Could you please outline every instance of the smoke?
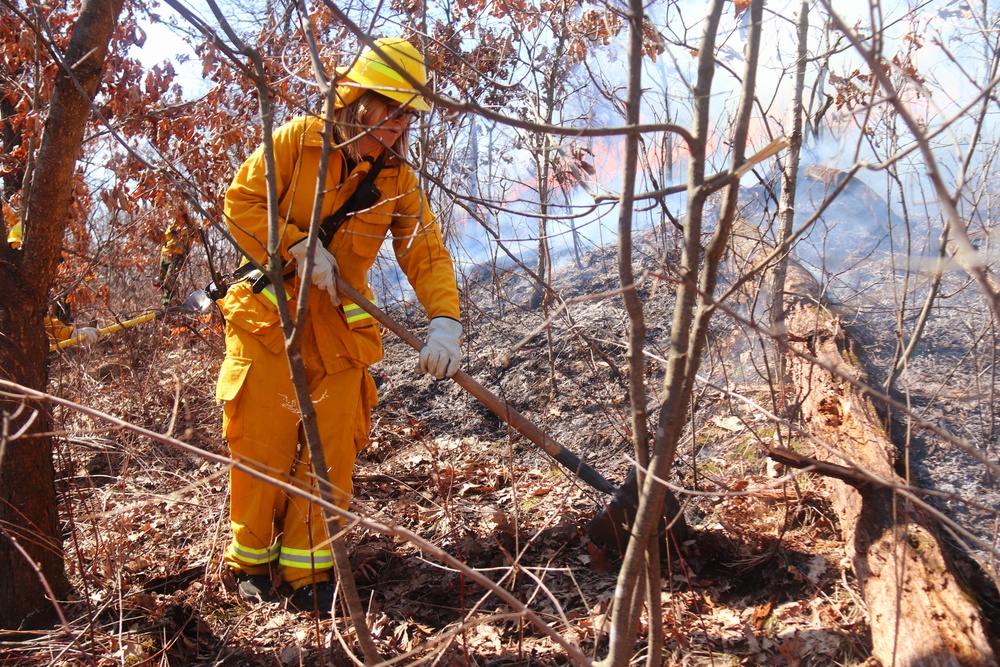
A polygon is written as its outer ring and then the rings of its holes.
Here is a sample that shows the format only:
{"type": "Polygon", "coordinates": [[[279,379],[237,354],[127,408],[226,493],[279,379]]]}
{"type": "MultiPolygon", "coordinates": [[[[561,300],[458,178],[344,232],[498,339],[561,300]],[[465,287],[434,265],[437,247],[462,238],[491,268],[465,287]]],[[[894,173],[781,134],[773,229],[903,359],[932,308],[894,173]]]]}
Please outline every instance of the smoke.
{"type": "MultiPolygon", "coordinates": [[[[797,258],[842,294],[858,293],[889,274],[918,271],[935,252],[941,223],[934,190],[928,187],[927,167],[911,133],[868,76],[868,66],[831,28],[817,5],[810,12],[809,52],[814,55],[807,68],[807,123],[795,209],[795,228],[805,225],[823,207],[846,172],[858,162],[866,164],[792,249],[797,258]]],[[[881,4],[883,58],[892,64],[892,77],[916,122],[930,134],[945,121],[954,121],[932,138],[935,162],[954,188],[960,177],[988,182],[993,153],[984,151],[967,162],[964,153],[978,121],[969,103],[989,74],[984,44],[954,1],[928,3],[915,13],[903,2],[881,4]]],[[[513,271],[519,262],[533,268],[539,244],[538,174],[520,129],[472,124],[481,144],[473,189],[489,205],[452,208],[447,217],[451,247],[462,274],[472,274],[481,266],[513,271]]],[[[558,138],[589,150],[588,169],[552,187],[546,234],[554,264],[573,260],[576,252],[616,242],[624,148],[622,135],[583,139],[558,138]]],[[[651,22],[663,30],[665,52],[644,62],[642,122],[693,126],[693,90],[705,3],[693,1],[649,6],[651,22]]],[[[797,0],[766,5],[762,54],[748,154],[789,131],[795,59],[797,0]]],[[[603,50],[594,46],[586,66],[573,69],[559,113],[593,127],[621,126],[625,83],[625,45],[614,41],[603,50]]],[[[709,172],[730,169],[731,124],[739,99],[748,29],[747,14],[726,13],[719,31],[707,143],[709,172]]],[[[684,182],[687,168],[687,147],[676,137],[666,143],[663,132],[648,132],[643,139],[637,194],[684,182]]],[[[768,229],[774,217],[783,155],[778,155],[744,177],[741,201],[746,216],[768,229]]],[[[682,219],[687,196],[680,194],[659,201],[638,199],[631,226],[638,232],[664,223],[665,212],[682,219]]],[[[836,2],[836,11],[871,45],[870,4],[859,0],[836,2]]],[[[991,215],[978,204],[960,201],[968,220],[988,234],[991,215]]],[[[992,121],[982,127],[981,144],[993,145],[997,139],[992,121]]],[[[450,202],[441,200],[435,208],[444,211],[450,202]]]]}

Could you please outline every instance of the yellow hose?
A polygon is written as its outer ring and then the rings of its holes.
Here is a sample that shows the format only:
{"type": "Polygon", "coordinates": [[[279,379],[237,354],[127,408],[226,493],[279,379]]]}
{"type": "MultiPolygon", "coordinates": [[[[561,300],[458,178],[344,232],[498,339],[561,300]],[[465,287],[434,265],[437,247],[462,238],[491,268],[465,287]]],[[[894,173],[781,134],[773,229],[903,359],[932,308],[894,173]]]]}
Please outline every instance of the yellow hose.
{"type": "MultiPolygon", "coordinates": [[[[155,310],[125,321],[124,321],[99,329],[99,334],[103,335],[124,329],[142,323],[155,319],[164,313],[160,310],[155,310]]],[[[81,335],[51,344],[49,350],[51,352],[77,344],[84,341],[86,337],[81,335]]]]}

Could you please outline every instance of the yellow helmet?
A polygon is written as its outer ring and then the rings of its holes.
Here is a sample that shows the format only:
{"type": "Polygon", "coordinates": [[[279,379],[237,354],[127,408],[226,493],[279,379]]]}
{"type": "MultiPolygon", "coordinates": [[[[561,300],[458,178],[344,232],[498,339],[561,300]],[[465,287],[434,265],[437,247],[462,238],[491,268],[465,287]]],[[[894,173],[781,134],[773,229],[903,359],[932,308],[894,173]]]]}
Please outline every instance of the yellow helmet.
{"type": "Polygon", "coordinates": [[[430,107],[415,87],[399,73],[404,72],[423,86],[427,84],[427,73],[423,56],[412,44],[401,38],[380,38],[373,42],[389,58],[387,59],[367,46],[351,67],[338,68],[341,85],[372,89],[387,97],[420,111],[429,111],[430,107]]]}

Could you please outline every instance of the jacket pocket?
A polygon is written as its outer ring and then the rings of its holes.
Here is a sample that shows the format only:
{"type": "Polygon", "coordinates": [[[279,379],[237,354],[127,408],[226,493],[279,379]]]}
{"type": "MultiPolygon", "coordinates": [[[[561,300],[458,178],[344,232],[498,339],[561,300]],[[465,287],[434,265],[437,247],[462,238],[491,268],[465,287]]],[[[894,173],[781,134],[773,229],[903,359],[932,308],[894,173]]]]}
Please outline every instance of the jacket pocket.
{"type": "Polygon", "coordinates": [[[368,259],[375,259],[386,237],[388,230],[388,224],[374,224],[358,219],[353,221],[348,230],[351,237],[351,248],[355,254],[368,259]]]}
{"type": "Polygon", "coordinates": [[[222,431],[224,438],[229,439],[239,437],[243,430],[243,422],[239,406],[241,394],[251,365],[251,360],[246,358],[226,356],[221,367],[216,389],[216,400],[224,403],[222,431]]]}
{"type": "Polygon", "coordinates": [[[280,353],[284,348],[284,339],[276,306],[270,303],[264,296],[253,293],[249,282],[241,282],[232,286],[220,306],[226,321],[255,336],[273,353],[280,353]]]}
{"type": "Polygon", "coordinates": [[[380,327],[375,319],[353,304],[345,301],[344,305],[349,327],[351,331],[353,340],[357,347],[357,359],[365,366],[375,363],[383,357],[383,351],[380,327]]]}
{"type": "Polygon", "coordinates": [[[344,315],[350,329],[353,330],[363,329],[375,325],[377,321],[360,306],[346,299],[342,299],[342,307],[344,315]]]}

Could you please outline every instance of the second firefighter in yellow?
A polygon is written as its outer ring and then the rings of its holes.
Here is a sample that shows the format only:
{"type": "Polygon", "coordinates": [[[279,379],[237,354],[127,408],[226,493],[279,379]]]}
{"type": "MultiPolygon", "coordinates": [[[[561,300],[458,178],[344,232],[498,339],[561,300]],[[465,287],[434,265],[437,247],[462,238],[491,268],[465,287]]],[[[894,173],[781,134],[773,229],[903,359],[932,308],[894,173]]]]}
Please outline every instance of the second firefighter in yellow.
{"type": "MultiPolygon", "coordinates": [[[[425,100],[399,72],[404,70],[417,82],[427,81],[423,58],[410,43],[399,39],[382,39],[375,42],[389,58],[367,48],[348,70],[341,70],[334,115],[334,146],[344,146],[330,155],[321,218],[329,216],[350,198],[373,164],[370,158],[388,150],[387,161],[373,181],[383,196],[370,208],[348,216],[327,246],[316,243],[302,344],[302,353],[326,461],[338,506],[348,507],[356,452],[368,444],[370,413],[378,398],[368,367],[384,356],[378,324],[356,305],[337,297],[336,274],[368,298],[373,296],[366,277],[388,232],[399,264],[430,319],[428,340],[419,360],[422,370],[439,378],[453,374],[459,366],[459,303],[453,265],[426,197],[407,162],[409,125],[417,112],[430,110],[425,100]]],[[[254,292],[249,281],[233,285],[220,304],[227,322],[225,359],[217,385],[217,399],[224,402],[223,433],[234,456],[273,476],[309,490],[315,486],[291,378],[275,299],[286,297],[293,312],[300,282],[298,275],[287,280],[283,288],[254,292]]],[[[224,560],[236,572],[240,593],[249,598],[270,598],[274,573],[294,590],[290,601],[300,609],[330,612],[333,588],[328,579],[333,557],[319,507],[236,469],[231,473],[231,523],[233,535],[224,560]]],[[[315,195],[324,120],[318,117],[297,117],[273,133],[280,225],[281,261],[294,262],[300,276],[306,259],[308,229],[315,195]]],[[[225,197],[227,226],[246,253],[265,264],[267,239],[267,201],[264,153],[260,147],[242,166],[225,197]]]]}
{"type": "Polygon", "coordinates": [[[179,272],[186,258],[191,246],[192,224],[186,210],[182,208],[178,213],[176,219],[170,222],[165,232],[165,242],[161,250],[158,273],[153,282],[154,286],[162,291],[161,308],[165,310],[169,307],[178,278],[179,272]]]}
{"type": "Polygon", "coordinates": [[[20,249],[23,239],[23,227],[18,213],[15,209],[13,203],[7,204],[0,201],[0,206],[3,210],[3,216],[7,238],[7,242],[11,248],[15,250],[20,249]]]}

